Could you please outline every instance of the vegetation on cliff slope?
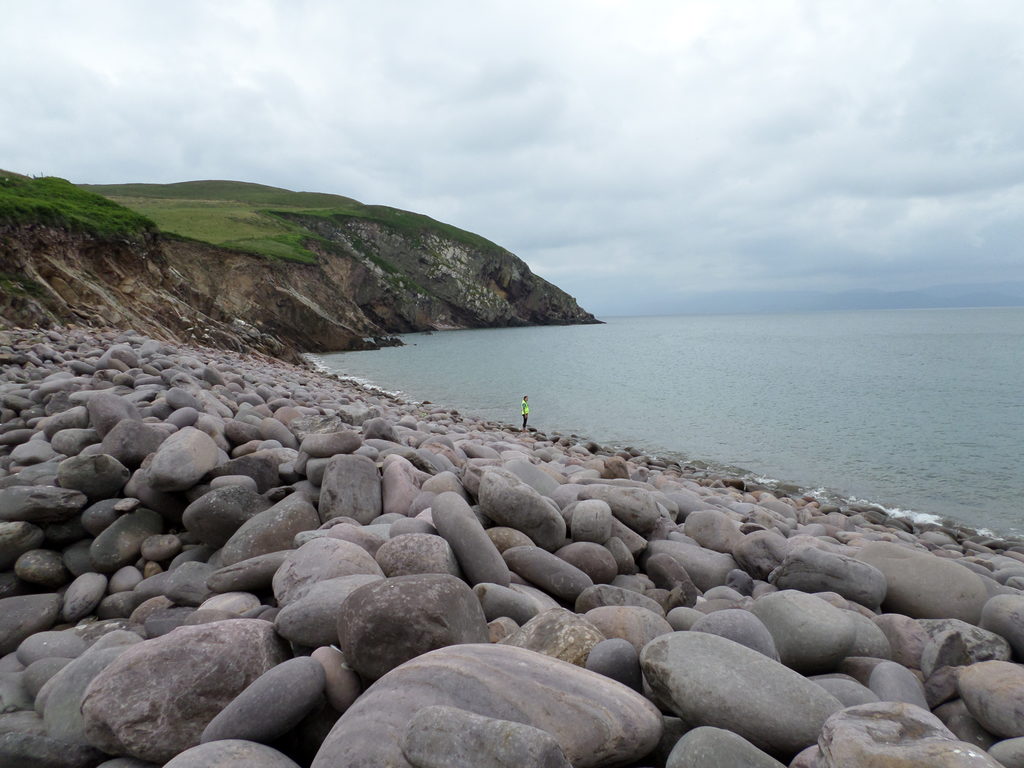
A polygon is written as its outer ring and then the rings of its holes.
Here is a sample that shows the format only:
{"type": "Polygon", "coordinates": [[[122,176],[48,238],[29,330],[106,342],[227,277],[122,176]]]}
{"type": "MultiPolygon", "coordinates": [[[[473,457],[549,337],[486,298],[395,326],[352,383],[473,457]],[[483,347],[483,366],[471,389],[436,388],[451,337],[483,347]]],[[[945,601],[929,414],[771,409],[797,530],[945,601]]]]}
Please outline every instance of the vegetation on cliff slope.
{"type": "Polygon", "coordinates": [[[257,184],[228,181],[192,181],[170,184],[81,185],[83,189],[98,193],[155,221],[163,232],[280,259],[311,263],[317,260],[310,247],[315,242],[322,243],[322,238],[303,225],[300,216],[339,220],[356,218],[378,222],[414,241],[429,233],[484,250],[500,250],[499,246],[479,236],[423,215],[384,206],[369,206],[347,197],[322,193],[298,192],[257,184]]]}
{"type": "Polygon", "coordinates": [[[52,177],[32,178],[0,170],[0,225],[17,226],[27,224],[50,226],[86,233],[103,238],[134,236],[155,230],[156,226],[152,220],[101,195],[80,188],[63,179],[52,177]]]}

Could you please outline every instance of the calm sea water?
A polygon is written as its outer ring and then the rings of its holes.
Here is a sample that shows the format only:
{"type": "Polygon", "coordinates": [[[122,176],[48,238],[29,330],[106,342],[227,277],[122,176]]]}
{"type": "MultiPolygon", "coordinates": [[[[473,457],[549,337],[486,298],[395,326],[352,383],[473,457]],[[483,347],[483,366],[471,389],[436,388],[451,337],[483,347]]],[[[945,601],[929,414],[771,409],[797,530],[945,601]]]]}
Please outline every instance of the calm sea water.
{"type": "Polygon", "coordinates": [[[872,501],[902,513],[939,515],[1003,533],[1024,533],[1024,402],[1024,309],[909,310],[763,315],[607,318],[607,325],[458,331],[404,336],[405,347],[322,356],[328,368],[420,401],[428,400],[492,419],[516,423],[521,395],[530,394],[530,424],[543,430],[576,433],[610,445],[631,445],[653,454],[730,467],[825,494],[872,501]]]}

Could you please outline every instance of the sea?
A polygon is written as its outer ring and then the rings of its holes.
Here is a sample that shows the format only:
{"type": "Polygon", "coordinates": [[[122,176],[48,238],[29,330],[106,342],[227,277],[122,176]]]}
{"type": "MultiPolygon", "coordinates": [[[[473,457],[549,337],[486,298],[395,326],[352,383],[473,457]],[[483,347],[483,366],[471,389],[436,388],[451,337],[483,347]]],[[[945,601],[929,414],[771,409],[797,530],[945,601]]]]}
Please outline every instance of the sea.
{"type": "Polygon", "coordinates": [[[529,394],[531,426],[678,461],[829,500],[877,504],[893,514],[923,521],[954,522],[994,535],[1024,536],[1024,308],[984,308],[605,318],[602,325],[445,331],[401,336],[405,346],[318,356],[319,363],[333,372],[416,401],[451,406],[464,413],[512,424],[518,423],[521,397],[529,394]]]}

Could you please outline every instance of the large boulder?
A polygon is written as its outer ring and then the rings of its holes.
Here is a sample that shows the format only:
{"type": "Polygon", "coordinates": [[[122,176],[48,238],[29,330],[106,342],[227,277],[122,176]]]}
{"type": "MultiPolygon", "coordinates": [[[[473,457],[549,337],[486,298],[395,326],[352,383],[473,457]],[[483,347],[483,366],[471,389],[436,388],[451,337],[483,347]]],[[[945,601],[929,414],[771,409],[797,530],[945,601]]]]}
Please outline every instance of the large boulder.
{"type": "Polygon", "coordinates": [[[37,632],[48,630],[57,622],[62,606],[62,598],[57,594],[18,595],[0,599],[0,656],[14,652],[24,639],[37,632]]]}
{"type": "Polygon", "coordinates": [[[718,768],[785,768],[785,766],[737,734],[724,729],[702,726],[689,731],[676,743],[668,757],[665,768],[704,768],[709,765],[718,768]]]}
{"type": "Polygon", "coordinates": [[[439,533],[450,545],[461,569],[470,584],[491,583],[507,587],[510,583],[509,569],[500,553],[463,497],[452,490],[438,494],[432,501],[432,519],[439,533]]]}
{"type": "Polygon", "coordinates": [[[772,572],[770,581],[781,590],[792,589],[810,593],[834,591],[848,599],[875,610],[885,598],[887,583],[885,575],[875,567],[851,557],[810,546],[802,546],[792,550],[778,567],[772,572]]]}
{"type": "Polygon", "coordinates": [[[990,733],[1005,739],[1024,736],[1024,666],[1005,661],[994,660],[976,663],[964,668],[960,673],[958,680],[959,692],[971,715],[990,733]]]}
{"type": "Polygon", "coordinates": [[[87,738],[94,745],[111,754],[124,754],[157,763],[165,763],[179,753],[199,743],[201,734],[212,719],[252,682],[286,658],[284,646],[269,622],[250,619],[232,619],[203,625],[180,627],[165,635],[132,646],[95,677],[86,691],[82,705],[87,738]]]}
{"type": "Polygon", "coordinates": [[[193,427],[185,427],[164,440],[154,454],[149,466],[148,477],[151,487],[159,491],[182,491],[193,487],[211,470],[217,466],[220,454],[215,442],[207,433],[193,427]]]}
{"type": "Polygon", "coordinates": [[[818,768],[831,768],[907,766],[918,766],[932,768],[1000,768],[1000,764],[978,747],[961,741],[936,717],[924,709],[902,702],[879,702],[845,708],[825,721],[818,744],[819,749],[818,768]]]}
{"type": "Polygon", "coordinates": [[[272,582],[274,594],[279,606],[284,606],[301,597],[316,583],[334,578],[359,574],[383,576],[382,570],[365,549],[348,541],[320,536],[309,541],[287,555],[275,574],[272,582]]]}
{"type": "Polygon", "coordinates": [[[295,534],[317,528],[320,524],[317,511],[303,493],[293,493],[262,512],[257,514],[242,524],[221,549],[221,563],[226,566],[269,553],[294,548],[295,534]]]}
{"type": "Polygon", "coordinates": [[[791,755],[815,743],[824,720],[843,707],[838,700],[811,681],[761,653],[722,637],[701,632],[676,632],[653,639],[641,652],[640,659],[645,677],[656,694],[675,714],[693,726],[706,725],[733,731],[763,750],[773,753],[791,755]]]}
{"type": "Polygon", "coordinates": [[[407,731],[416,714],[432,706],[456,707],[483,717],[519,723],[550,733],[574,768],[600,768],[626,765],[647,755],[659,741],[663,720],[655,707],[640,695],[605,677],[543,655],[508,645],[457,645],[437,650],[405,663],[376,682],[344,714],[328,736],[312,764],[312,768],[381,768],[415,768],[401,751],[407,731]]]}
{"type": "Polygon", "coordinates": [[[480,480],[479,499],[481,512],[500,525],[511,527],[529,536],[537,546],[553,552],[566,542],[566,524],[556,504],[516,478],[495,472],[486,472],[480,480]]]}
{"type": "Polygon", "coordinates": [[[607,638],[598,628],[584,617],[562,608],[552,608],[537,615],[504,640],[504,644],[527,649],[568,662],[577,666],[584,666],[592,649],[607,638]]]}
{"type": "Polygon", "coordinates": [[[185,509],[182,518],[185,528],[202,542],[214,548],[222,547],[243,524],[256,515],[272,506],[267,499],[248,488],[238,485],[232,485],[214,489],[196,499],[185,509]]]}
{"type": "Polygon", "coordinates": [[[938,557],[924,550],[917,550],[886,542],[872,542],[861,549],[857,556],[859,560],[875,567],[885,575],[887,584],[886,596],[882,606],[884,611],[902,614],[915,618],[956,618],[975,625],[979,622],[982,610],[989,597],[989,593],[981,576],[954,561],[938,557]]]}
{"type": "Polygon", "coordinates": [[[322,481],[319,502],[319,513],[322,523],[337,517],[349,517],[363,524],[368,524],[382,514],[382,486],[380,474],[374,462],[366,456],[354,454],[338,454],[329,459],[322,481]]]}
{"type": "Polygon", "coordinates": [[[804,675],[831,672],[848,653],[856,638],[856,625],[846,612],[815,596],[793,590],[785,590],[760,596],[749,610],[768,628],[782,663],[804,675]]]}
{"type": "Polygon", "coordinates": [[[449,575],[419,574],[371,582],[353,591],[343,604],[338,615],[339,646],[354,669],[367,679],[375,680],[406,661],[429,651],[449,645],[486,642],[489,636],[485,616],[478,600],[470,588],[462,581],[449,575]]]}

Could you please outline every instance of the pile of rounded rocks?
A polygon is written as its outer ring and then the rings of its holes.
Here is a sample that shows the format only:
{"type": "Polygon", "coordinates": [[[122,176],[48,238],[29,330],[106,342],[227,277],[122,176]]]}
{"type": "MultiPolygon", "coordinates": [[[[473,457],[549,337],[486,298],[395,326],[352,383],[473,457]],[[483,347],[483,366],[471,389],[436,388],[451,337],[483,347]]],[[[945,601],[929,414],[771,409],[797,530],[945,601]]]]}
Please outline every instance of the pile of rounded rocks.
{"type": "Polygon", "coordinates": [[[67,329],[0,333],[0,765],[22,768],[228,768],[408,768],[701,767],[1024,766],[1024,545],[891,518],[878,509],[827,506],[570,437],[518,431],[427,404],[411,403],[302,367],[205,349],[178,347],[129,333],[67,329]]]}

